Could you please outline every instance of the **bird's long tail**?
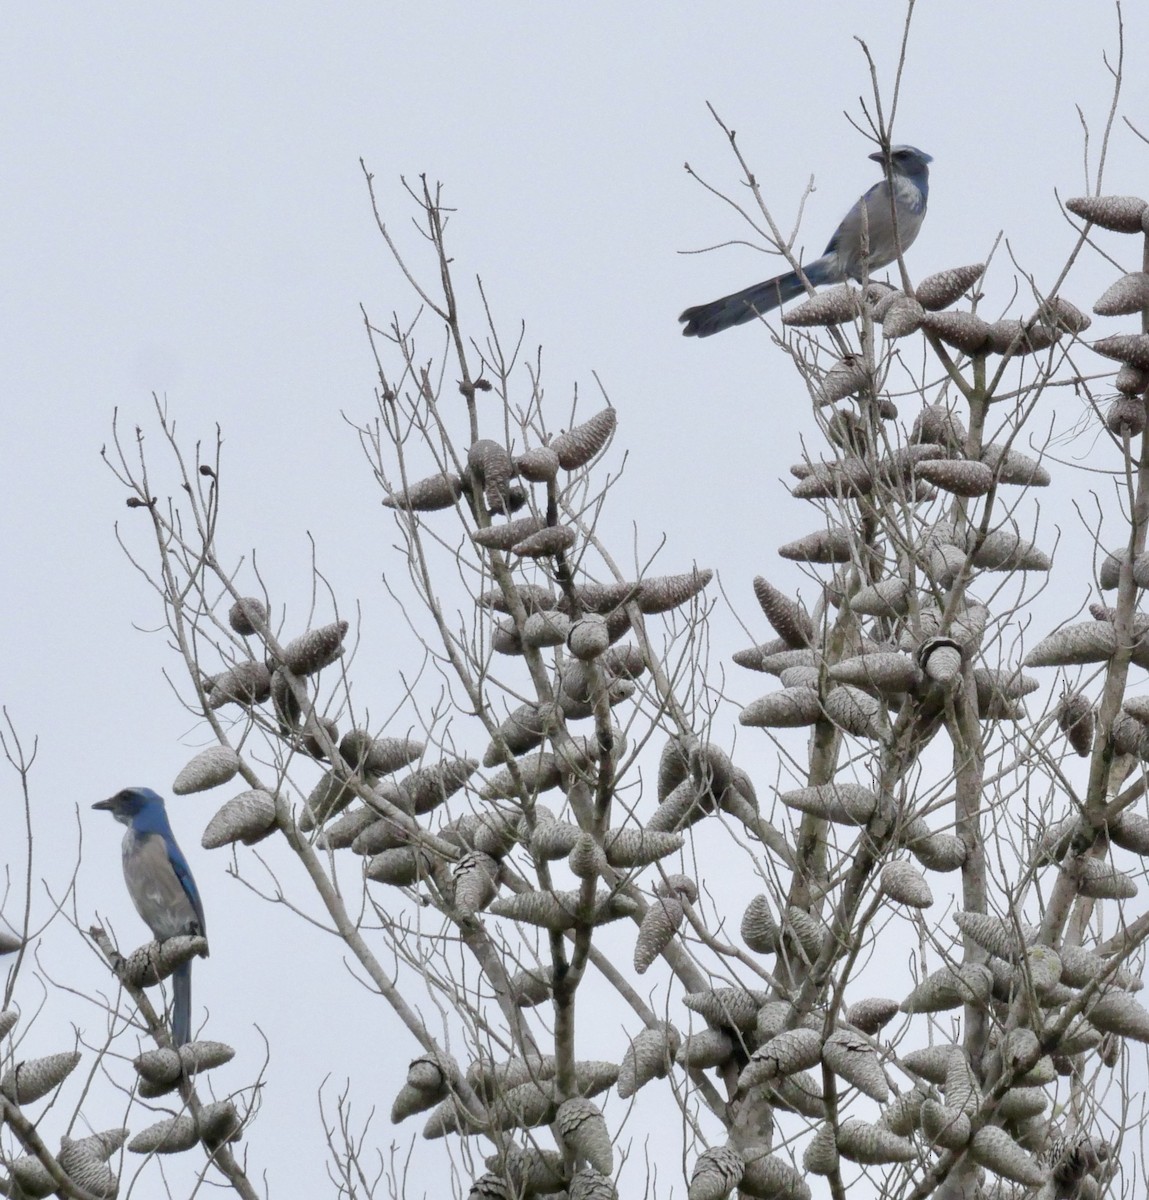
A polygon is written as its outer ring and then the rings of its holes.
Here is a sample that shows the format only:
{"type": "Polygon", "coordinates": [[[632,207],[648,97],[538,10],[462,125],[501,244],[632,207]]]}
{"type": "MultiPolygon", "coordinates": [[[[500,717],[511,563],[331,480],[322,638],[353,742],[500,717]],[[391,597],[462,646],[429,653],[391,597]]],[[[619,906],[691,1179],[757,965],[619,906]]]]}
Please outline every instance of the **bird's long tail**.
{"type": "Polygon", "coordinates": [[[172,1038],[177,1047],[191,1040],[191,963],[187,962],[180,965],[172,974],[174,999],[172,1014],[172,1038]]]}
{"type": "MultiPolygon", "coordinates": [[[[714,301],[686,309],[678,319],[684,323],[683,336],[706,337],[732,327],[744,324],[804,293],[806,287],[796,272],[789,272],[714,301]]],[[[829,281],[830,273],[822,264],[822,260],[817,260],[805,268],[806,277],[813,286],[829,281]]]]}

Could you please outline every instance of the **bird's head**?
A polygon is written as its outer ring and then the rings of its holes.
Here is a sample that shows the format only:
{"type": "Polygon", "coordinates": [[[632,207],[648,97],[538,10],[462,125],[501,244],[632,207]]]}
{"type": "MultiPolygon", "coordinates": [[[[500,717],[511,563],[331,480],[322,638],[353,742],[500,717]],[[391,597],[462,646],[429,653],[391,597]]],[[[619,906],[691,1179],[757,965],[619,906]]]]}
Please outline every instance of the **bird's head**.
{"type": "Polygon", "coordinates": [[[155,811],[164,812],[164,802],[158,794],[147,788],[136,787],[124,789],[107,799],[93,804],[93,809],[109,811],[118,822],[130,824],[143,813],[155,811]]]}
{"type": "MultiPolygon", "coordinates": [[[[889,163],[893,173],[908,176],[927,174],[928,164],[933,161],[932,156],[910,145],[891,146],[889,157],[889,163]]],[[[869,159],[885,165],[886,157],[882,150],[870,154],[869,159]]]]}

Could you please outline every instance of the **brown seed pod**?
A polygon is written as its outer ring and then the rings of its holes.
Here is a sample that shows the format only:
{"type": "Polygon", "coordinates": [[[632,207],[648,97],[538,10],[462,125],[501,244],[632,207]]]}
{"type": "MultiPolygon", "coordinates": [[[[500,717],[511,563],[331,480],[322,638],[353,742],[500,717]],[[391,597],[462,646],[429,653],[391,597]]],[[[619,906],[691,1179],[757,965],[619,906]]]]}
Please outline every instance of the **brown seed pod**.
{"type": "Polygon", "coordinates": [[[577,539],[576,530],[567,526],[548,526],[522,539],[510,548],[513,553],[523,557],[544,558],[563,553],[573,547],[577,539]]]}
{"type": "Polygon", "coordinates": [[[761,576],[756,576],[753,582],[754,593],[766,618],[785,643],[794,648],[809,647],[813,642],[815,633],[811,619],[802,606],[787,596],[761,576]]]}
{"type": "Polygon", "coordinates": [[[1134,196],[1088,196],[1067,199],[1065,206],[1070,212],[1086,221],[1115,232],[1142,233],[1142,222],[1145,211],[1149,206],[1144,200],[1134,196]]]}
{"type": "Polygon", "coordinates": [[[960,417],[943,403],[939,403],[932,405],[926,405],[915,420],[911,430],[910,443],[939,444],[958,451],[963,448],[968,437],[968,433],[960,417]]]}
{"type": "Polygon", "coordinates": [[[612,867],[620,869],[631,869],[651,864],[681,849],[684,841],[682,834],[676,833],[660,832],[628,827],[620,830],[609,831],[604,835],[603,846],[608,864],[612,867]]]}
{"type": "Polygon", "coordinates": [[[1115,628],[1107,622],[1091,621],[1063,627],[1040,641],[1026,656],[1025,665],[1030,667],[1079,665],[1105,661],[1112,658],[1117,648],[1117,640],[1115,628]]]}
{"type": "Polygon", "coordinates": [[[505,447],[491,439],[480,439],[469,447],[467,458],[467,470],[474,484],[483,489],[484,501],[492,514],[507,512],[511,477],[514,472],[510,456],[505,447]]]}
{"type": "Polygon", "coordinates": [[[262,599],[250,597],[242,597],[234,602],[229,609],[228,616],[229,625],[236,632],[244,636],[252,636],[262,631],[266,626],[268,618],[268,607],[262,599]]]}
{"type": "Polygon", "coordinates": [[[915,477],[923,479],[952,494],[965,497],[976,497],[986,494],[995,483],[993,471],[987,464],[977,460],[925,459],[915,465],[915,477]]]}
{"type": "Polygon", "coordinates": [[[431,811],[459,791],[478,768],[477,760],[463,756],[443,760],[439,763],[413,772],[398,783],[400,790],[410,804],[415,815],[422,815],[431,811]]]}
{"type": "Polygon", "coordinates": [[[908,580],[900,577],[892,577],[880,581],[876,584],[860,588],[850,599],[850,607],[860,615],[887,617],[903,616],[908,613],[912,589],[908,580]]]}
{"type": "Polygon", "coordinates": [[[583,1166],[572,1175],[567,1192],[569,1200],[618,1200],[617,1188],[611,1178],[596,1171],[593,1167],[583,1166]]]}
{"type": "Polygon", "coordinates": [[[145,944],[134,951],[119,964],[119,972],[127,983],[133,986],[145,988],[156,985],[169,976],[180,966],[198,956],[207,956],[208,944],[204,937],[197,935],[181,935],[159,942],[153,941],[145,944]]]}
{"type": "Polygon", "coordinates": [[[909,1051],[901,1056],[901,1064],[908,1071],[926,1082],[940,1086],[945,1083],[951,1058],[962,1053],[958,1047],[943,1043],[909,1051]]]}
{"type": "Polygon", "coordinates": [[[343,652],[343,641],[350,626],[345,619],[310,630],[287,644],[283,651],[283,666],[295,675],[306,675],[316,673],[339,658],[343,652]]]}
{"type": "Polygon", "coordinates": [[[126,1140],[128,1130],[121,1129],[74,1140],[66,1136],[62,1137],[57,1160],[69,1178],[88,1194],[110,1200],[114,1200],[118,1192],[118,1181],[106,1161],[126,1140]]]}
{"type": "Polygon", "coordinates": [[[1094,714],[1092,706],[1084,693],[1066,691],[1060,698],[1056,712],[1058,727],[1065,736],[1076,753],[1081,757],[1088,757],[1092,748],[1094,729],[1094,714]]]}
{"type": "Polygon", "coordinates": [[[708,1029],[687,1036],[675,1056],[676,1062],[685,1067],[703,1069],[722,1066],[732,1059],[734,1052],[734,1041],[728,1034],[719,1029],[708,1029]]]}
{"type": "Polygon", "coordinates": [[[975,567],[986,570],[1031,571],[1049,571],[1051,564],[1049,557],[1030,543],[1023,541],[1015,531],[1002,528],[991,532],[981,539],[975,530],[969,530],[964,548],[972,553],[972,562],[975,567]]]}
{"type": "Polygon", "coordinates": [[[1109,991],[1098,998],[1095,1004],[1086,1007],[1084,1014],[1091,1024],[1104,1033],[1111,1033],[1141,1042],[1149,1042],[1149,1011],[1125,991],[1109,991]]]}
{"type": "Polygon", "coordinates": [[[633,957],[633,964],[637,974],[643,974],[668,945],[680,927],[684,918],[684,906],[677,897],[658,897],[652,901],[640,925],[633,957]]]}
{"type": "Polygon", "coordinates": [[[681,1038],[677,1030],[668,1023],[661,1022],[639,1032],[630,1043],[622,1061],[617,1082],[617,1092],[620,1098],[628,1098],[648,1082],[656,1078],[663,1078],[667,1075],[681,1044],[681,1038]]]}
{"type": "Polygon", "coordinates": [[[546,648],[565,644],[572,631],[572,621],[566,614],[555,611],[542,611],[529,614],[520,634],[522,645],[538,648],[546,648]]]}
{"type": "Polygon", "coordinates": [[[821,1061],[834,1073],[880,1104],[885,1104],[889,1096],[889,1088],[877,1054],[868,1041],[857,1031],[846,1029],[838,1029],[822,1044],[821,1061]]]}
{"type": "Polygon", "coordinates": [[[943,967],[927,976],[902,1003],[901,1010],[906,1013],[920,1013],[946,1011],[968,1004],[983,1006],[989,999],[993,981],[989,969],[982,964],[963,964],[960,968],[943,967]]]}
{"type": "Polygon", "coordinates": [[[795,327],[830,326],[854,320],[861,314],[861,292],[848,285],[842,285],[821,292],[784,313],[781,318],[784,325],[795,327]]]}
{"type": "Polygon", "coordinates": [[[531,797],[558,787],[563,783],[559,760],[553,752],[544,751],[524,756],[515,762],[521,784],[517,783],[509,768],[505,768],[490,778],[480,790],[480,797],[487,800],[518,798],[522,789],[531,797]]]}
{"type": "MultiPolygon", "coordinates": [[[[975,912],[957,911],[954,915],[955,922],[960,930],[980,947],[995,956],[1011,962],[1019,962],[1023,954],[1024,947],[1011,923],[993,915],[975,912]]],[[[1022,930],[1023,937],[1027,931],[1023,925],[1022,930]]]]}
{"type": "Polygon", "coordinates": [[[864,359],[856,355],[848,355],[835,363],[819,382],[813,385],[816,402],[820,405],[832,404],[855,394],[872,389],[873,382],[865,366],[864,359]]]}
{"type": "Polygon", "coordinates": [[[1105,423],[1108,430],[1116,436],[1133,438],[1139,436],[1146,429],[1147,419],[1145,400],[1142,395],[1119,395],[1106,410],[1105,423]]]}
{"type": "Polygon", "coordinates": [[[1095,858],[1078,857],[1074,860],[1072,872],[1077,884],[1078,891],[1081,896],[1099,899],[1132,899],[1137,893],[1137,886],[1132,877],[1114,867],[1111,863],[1095,858]]]}
{"type": "Polygon", "coordinates": [[[1107,316],[1129,315],[1138,313],[1149,304],[1149,273],[1141,271],[1124,275],[1108,288],[1093,306],[1093,312],[1098,315],[1107,316]]]}
{"type": "Polygon", "coordinates": [[[507,917],[558,932],[575,927],[580,921],[596,926],[633,914],[637,907],[634,901],[624,895],[599,890],[593,908],[587,911],[582,908],[580,892],[548,892],[530,891],[498,898],[488,908],[493,915],[507,917]]]}
{"type": "Polygon", "coordinates": [[[818,1031],[806,1028],[797,1028],[784,1031],[771,1038],[755,1050],[739,1076],[738,1091],[744,1093],[782,1076],[787,1076],[814,1066],[821,1062],[822,1038],[818,1031]]]}
{"type": "Polygon", "coordinates": [[[488,1170],[496,1172],[510,1184],[516,1196],[533,1196],[539,1194],[548,1194],[562,1190],[564,1183],[562,1155],[558,1151],[506,1144],[500,1153],[489,1156],[485,1161],[488,1170]]]}
{"type": "Polygon", "coordinates": [[[924,877],[912,864],[903,859],[890,861],[883,868],[880,875],[880,890],[892,899],[907,906],[922,909],[930,907],[933,903],[932,893],[924,877]]]}
{"type": "Polygon", "coordinates": [[[841,824],[866,825],[878,809],[878,797],[874,792],[860,785],[844,783],[822,785],[792,790],[779,794],[779,798],[789,807],[841,824]]]}
{"type": "Polygon", "coordinates": [[[245,660],[204,681],[208,710],[216,710],[230,703],[234,703],[247,707],[263,703],[271,696],[271,674],[266,664],[256,660],[245,660]]]}
{"type": "Polygon", "coordinates": [[[866,998],[851,1005],[847,1011],[846,1017],[850,1024],[861,1032],[872,1036],[877,1034],[899,1011],[898,1001],[885,998],[866,998]]]}
{"type": "Polygon", "coordinates": [[[241,764],[239,756],[232,748],[225,746],[213,746],[197,754],[179,773],[173,783],[172,790],[175,795],[185,795],[207,790],[229,782],[237,773],[241,764]]]}
{"type": "Polygon", "coordinates": [[[987,346],[990,336],[990,325],[972,312],[927,312],[921,322],[921,327],[934,335],[940,340],[966,354],[973,355],[983,351],[987,346]]]}
{"type": "Polygon", "coordinates": [[[932,833],[922,824],[921,828],[907,828],[906,847],[925,869],[944,873],[958,870],[964,863],[968,855],[967,847],[958,835],[943,833],[932,833]]]}
{"type": "Polygon", "coordinates": [[[688,603],[709,584],[713,577],[713,571],[709,569],[695,569],[681,574],[643,579],[639,585],[637,600],[640,610],[647,616],[671,611],[688,603]]]}
{"type": "Polygon", "coordinates": [[[308,832],[320,826],[331,817],[343,811],[357,796],[355,784],[335,772],[326,772],[310,792],[298,817],[299,826],[303,831],[308,832]]]}
{"type": "Polygon", "coordinates": [[[605,618],[597,614],[589,614],[577,620],[571,627],[566,640],[567,646],[573,656],[582,661],[592,661],[597,658],[609,647],[610,641],[609,629],[605,618]]]}
{"type": "Polygon", "coordinates": [[[843,684],[835,687],[822,700],[823,710],[827,718],[844,731],[856,737],[880,740],[885,736],[886,712],[884,705],[878,700],[857,688],[843,684]]]}
{"type": "Polygon", "coordinates": [[[451,506],[461,497],[463,490],[463,480],[456,474],[448,472],[434,475],[412,483],[407,489],[387,495],[382,502],[384,506],[395,510],[418,511],[437,511],[451,506]]]}
{"type": "Polygon", "coordinates": [[[201,838],[203,849],[214,849],[239,841],[249,846],[270,835],[276,827],[276,806],[274,797],[262,790],[252,789],[241,793],[224,804],[210,821],[201,838]]]}
{"type": "Polygon", "coordinates": [[[1047,470],[1037,461],[1013,449],[990,443],[982,448],[981,459],[993,472],[995,481],[999,484],[1045,487],[1050,484],[1051,478],[1047,470]]]}
{"type": "Polygon", "coordinates": [[[455,885],[455,905],[463,917],[470,917],[487,907],[498,891],[499,865],[496,859],[481,851],[473,851],[459,859],[451,870],[455,885]]]}
{"type": "Polygon", "coordinates": [[[948,637],[932,637],[923,641],[916,651],[916,659],[928,678],[939,684],[948,685],[960,676],[962,660],[961,646],[955,639],[948,637]]]}
{"type": "Polygon", "coordinates": [[[828,673],[830,678],[837,682],[849,684],[885,696],[898,696],[919,686],[922,680],[922,671],[912,657],[906,654],[888,651],[868,653],[844,660],[830,666],[828,673]]]}
{"type": "Polygon", "coordinates": [[[814,1135],[807,1144],[803,1153],[803,1167],[808,1174],[827,1176],[835,1172],[839,1169],[839,1155],[835,1139],[833,1126],[828,1122],[823,1122],[816,1129],[814,1135]]]}
{"type": "Polygon", "coordinates": [[[853,539],[849,530],[840,526],[819,530],[779,548],[779,555],[788,560],[828,565],[852,562],[853,539]]]}
{"type": "Polygon", "coordinates": [[[915,289],[915,295],[919,303],[927,310],[936,311],[946,308],[967,292],[981,277],[985,270],[985,264],[981,263],[950,269],[928,276],[919,283],[915,289]]]}
{"type": "Polygon", "coordinates": [[[607,866],[606,857],[602,847],[590,833],[581,833],[572,849],[568,858],[568,865],[575,876],[581,879],[595,879],[600,877],[606,872],[607,866]]]}
{"type": "Polygon", "coordinates": [[[277,718],[284,733],[298,727],[302,713],[301,704],[295,692],[296,686],[305,691],[305,685],[293,679],[284,670],[277,668],[272,672],[271,683],[271,695],[277,718]]]}
{"type": "Polygon", "coordinates": [[[391,774],[418,760],[426,749],[423,743],[413,739],[389,737],[375,737],[365,730],[353,729],[345,734],[339,743],[340,754],[352,769],[358,769],[369,775],[378,776],[391,774]]]}
{"type": "Polygon", "coordinates": [[[564,470],[573,471],[587,464],[603,449],[616,428],[617,414],[615,409],[608,407],[595,415],[585,422],[556,437],[550,445],[564,470]]]}
{"type": "Polygon", "coordinates": [[[26,1060],[13,1065],[0,1080],[0,1093],[16,1104],[24,1105],[32,1103],[42,1098],[63,1082],[79,1063],[81,1056],[77,1050],[26,1060]]]}
{"type": "Polygon", "coordinates": [[[749,1032],[754,1028],[759,1007],[767,1000],[766,993],[734,987],[704,990],[685,994],[682,999],[687,1008],[703,1017],[710,1024],[717,1027],[732,1027],[743,1032],[749,1032]]]}
{"type": "MultiPolygon", "coordinates": [[[[802,464],[799,484],[790,490],[792,497],[802,499],[834,499],[866,495],[873,491],[874,476],[865,464],[853,461],[838,463],[817,463],[807,468],[806,464],[802,464]]],[[[799,475],[799,466],[791,466],[791,472],[799,475]]]]}
{"type": "Polygon", "coordinates": [[[773,953],[779,950],[781,931],[771,912],[768,898],[764,895],[758,895],[753,898],[744,912],[740,928],[741,935],[747,947],[758,953],[773,953]]]}
{"type": "Polygon", "coordinates": [[[877,1165],[911,1161],[917,1157],[917,1151],[912,1142],[898,1136],[884,1126],[871,1124],[856,1118],[846,1118],[838,1128],[837,1149],[844,1158],[857,1163],[877,1165]]]}
{"type": "Polygon", "coordinates": [[[1060,330],[1076,335],[1088,329],[1092,323],[1092,319],[1070,302],[1058,296],[1042,302],[1039,308],[1039,316],[1041,320],[1055,329],[1060,330]]]}
{"type": "Polygon", "coordinates": [[[581,1096],[565,1100],[558,1108],[554,1120],[562,1142],[573,1154],[586,1160],[590,1166],[604,1176],[609,1176],[613,1170],[613,1153],[610,1136],[600,1110],[590,1101],[581,1096]]]}
{"type": "Polygon", "coordinates": [[[566,857],[574,847],[581,835],[581,831],[578,826],[565,821],[551,820],[539,820],[530,836],[529,849],[532,857],[537,862],[557,861],[566,857]]]}
{"type": "Polygon", "coordinates": [[[1092,344],[1093,350],[1105,357],[1113,359],[1142,370],[1149,370],[1149,334],[1119,334],[1100,339],[1092,344]]]}
{"type": "Polygon", "coordinates": [[[1119,370],[1114,378],[1114,388],[1123,394],[1134,396],[1144,394],[1149,387],[1149,372],[1129,365],[1124,365],[1119,370]]]}
{"type": "Polygon", "coordinates": [[[767,728],[796,728],[812,725],[823,716],[821,701],[817,691],[809,687],[795,687],[768,694],[753,702],[739,712],[739,723],[745,726],[767,728]]]}
{"type": "Polygon", "coordinates": [[[811,1189],[802,1174],[793,1164],[773,1154],[768,1153],[747,1160],[739,1187],[740,1193],[758,1200],[811,1200],[811,1189]]]}
{"type": "MultiPolygon", "coordinates": [[[[498,728],[497,733],[511,754],[517,756],[530,751],[542,744],[549,728],[549,717],[540,706],[532,703],[526,703],[511,712],[498,728]]],[[[482,766],[490,768],[504,761],[503,753],[494,739],[483,755],[482,766]]]]}
{"type": "Polygon", "coordinates": [[[507,551],[526,538],[546,528],[545,518],[533,515],[475,530],[471,534],[471,540],[477,545],[484,548],[507,551]]]}
{"type": "Polygon", "coordinates": [[[925,308],[914,298],[902,295],[898,297],[886,308],[882,318],[883,331],[886,338],[896,339],[911,335],[921,328],[926,316],[925,308]]]}
{"type": "Polygon", "coordinates": [[[814,651],[799,651],[791,650],[783,639],[779,638],[734,653],[731,658],[738,665],[748,669],[779,675],[786,665],[815,664],[818,660],[814,651]]]}
{"type": "Polygon", "coordinates": [[[693,1167],[688,1189],[687,1200],[723,1200],[740,1182],[744,1171],[745,1161],[741,1153],[733,1147],[727,1145],[709,1148],[700,1155],[693,1167]]]}
{"type": "Polygon", "coordinates": [[[986,1124],[974,1134],[969,1149],[970,1157],[976,1162],[1004,1178],[1029,1187],[1040,1187],[1049,1176],[1026,1151],[1001,1128],[986,1124]]]}
{"type": "Polygon", "coordinates": [[[539,483],[550,483],[556,478],[561,464],[558,455],[552,447],[540,446],[526,451],[515,459],[515,468],[520,476],[530,482],[539,483]]]}
{"type": "Polygon", "coordinates": [[[1149,855],[1149,820],[1139,814],[1126,810],[1111,822],[1108,827],[1109,837],[1114,844],[1143,856],[1149,855]]]}
{"type": "Polygon", "coordinates": [[[931,1144],[942,1149],[959,1151],[965,1147],[971,1137],[971,1127],[970,1118],[964,1112],[941,1103],[931,1097],[924,1100],[921,1104],[919,1112],[919,1120],[922,1131],[931,1144]]]}
{"type": "Polygon", "coordinates": [[[1018,357],[1046,349],[1054,343],[1059,335],[1059,330],[1035,321],[1024,321],[1013,319],[1002,319],[989,326],[989,339],[986,350],[996,354],[1018,357]]]}

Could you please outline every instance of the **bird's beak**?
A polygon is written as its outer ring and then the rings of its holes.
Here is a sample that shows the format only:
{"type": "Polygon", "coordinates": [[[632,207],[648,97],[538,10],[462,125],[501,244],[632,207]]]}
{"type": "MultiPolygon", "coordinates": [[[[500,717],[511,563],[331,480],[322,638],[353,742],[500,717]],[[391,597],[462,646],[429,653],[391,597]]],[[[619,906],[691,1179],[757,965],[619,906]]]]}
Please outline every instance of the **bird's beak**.
{"type": "Polygon", "coordinates": [[[885,162],[885,156],[883,152],[879,150],[869,155],[868,158],[873,161],[881,163],[885,162]]]}
{"type": "Polygon", "coordinates": [[[93,804],[92,809],[99,810],[111,811],[114,803],[114,798],[109,798],[93,804]]]}

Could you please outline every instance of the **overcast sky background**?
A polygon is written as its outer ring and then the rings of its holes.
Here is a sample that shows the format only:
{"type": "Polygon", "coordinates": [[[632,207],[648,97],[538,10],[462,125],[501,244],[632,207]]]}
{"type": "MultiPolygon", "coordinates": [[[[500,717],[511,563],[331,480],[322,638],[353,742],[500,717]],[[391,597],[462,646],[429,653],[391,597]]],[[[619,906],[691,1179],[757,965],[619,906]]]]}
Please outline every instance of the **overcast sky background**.
{"type": "MultiPolygon", "coordinates": [[[[278,597],[305,620],[312,537],[344,611],[363,603],[363,668],[380,712],[408,649],[379,575],[401,576],[390,523],[349,424],[372,418],[374,375],[359,304],[380,323],[415,306],[375,230],[359,159],[373,172],[384,213],[418,264],[425,264],[399,177],[441,179],[456,213],[450,234],[467,320],[482,317],[470,279],[477,273],[507,335],[525,318],[528,347],[541,343],[552,428],[563,427],[576,383],[593,412],[597,373],[619,415],[613,462],[630,457],[606,518],[616,552],[645,558],[666,537],[658,570],[716,567],[741,612],[753,620],[752,575],[795,581],[774,550],[811,525],[779,481],[816,429],[803,388],[762,329],[747,327],[701,342],[679,336],[677,312],[775,273],[773,260],[743,245],[691,257],[679,253],[747,235],[733,212],[686,176],[684,161],[731,195],[745,190],[707,101],[731,124],[779,222],[788,229],[810,175],[816,180],[799,243],[814,257],[855,197],[878,178],[868,145],[847,121],[871,86],[856,34],[870,44],[887,97],[903,23],[897,4],[852,3],[474,4],[28,4],[8,13],[0,49],[0,225],[5,249],[0,328],[3,411],[0,554],[6,573],[0,696],[22,736],[41,740],[33,784],[39,874],[62,887],[76,852],[76,806],[85,837],[74,910],[84,927],[98,910],[134,945],[143,934],[121,886],[117,827],[88,806],[129,783],[164,791],[202,739],[160,674],[180,667],[164,648],[156,600],[115,545],[114,523],[143,527],[98,456],[117,408],[123,430],[144,426],[159,495],[175,487],[157,436],[151,393],[163,396],[186,444],[224,432],[223,546],[237,558],[254,546],[278,597]]],[[[999,231],[1039,285],[1053,281],[1074,238],[1055,200],[1085,190],[1080,111],[1099,137],[1112,89],[1102,55],[1117,53],[1114,8],[1065,0],[934,0],[916,13],[894,137],[933,154],[929,217],[907,260],[913,276],[984,259],[999,231]]],[[[274,1057],[249,1153],[276,1195],[322,1195],[323,1158],[312,1097],[326,1072],[336,1084],[377,1054],[379,1090],[357,1100],[386,1112],[410,1047],[387,1041],[388,1015],[346,987],[337,950],[229,879],[224,857],[199,850],[199,833],[222,793],[172,803],[172,820],[204,893],[213,957],[195,968],[197,1014],[210,1007],[209,1033],[242,1048],[232,1080],[251,1078],[262,1051],[255,1031],[313,1030],[306,1062],[274,1057]]],[[[1125,38],[1132,61],[1119,111],[1149,130],[1149,82],[1142,66],[1149,14],[1129,5],[1125,38]]],[[[72,931],[55,924],[41,952],[51,971],[89,987],[103,978],[72,931]]],[[[1145,147],[1118,126],[1105,190],[1145,194],[1145,147]]],[[[1113,275],[1089,263],[1064,291],[1087,309],[1113,275]]],[[[65,1049],[69,1026],[43,1021],[27,1054],[65,1049]]],[[[1004,252],[986,291],[1004,306],[1015,282],[1004,252]]],[[[713,640],[724,655],[746,640],[727,615],[713,640]]],[[[100,1012],[78,1003],[61,1020],[102,1029],[100,1012]]],[[[1061,564],[1074,604],[1085,594],[1080,565],[1061,564]]],[[[17,795],[10,775],[0,791],[0,809],[10,814],[17,795]]],[[[1078,402],[1067,396],[1057,422],[1072,425],[1078,402]]],[[[1139,266],[1131,239],[1110,247],[1139,266]]]]}

